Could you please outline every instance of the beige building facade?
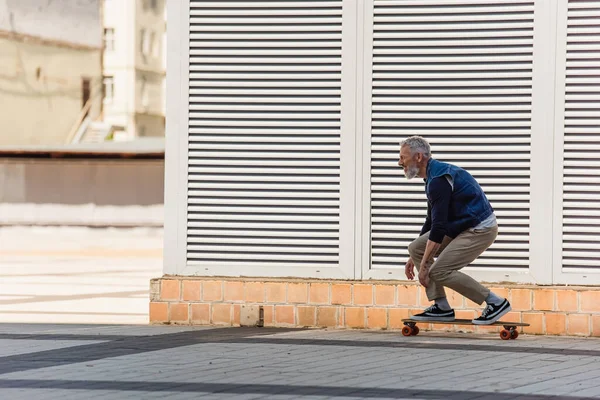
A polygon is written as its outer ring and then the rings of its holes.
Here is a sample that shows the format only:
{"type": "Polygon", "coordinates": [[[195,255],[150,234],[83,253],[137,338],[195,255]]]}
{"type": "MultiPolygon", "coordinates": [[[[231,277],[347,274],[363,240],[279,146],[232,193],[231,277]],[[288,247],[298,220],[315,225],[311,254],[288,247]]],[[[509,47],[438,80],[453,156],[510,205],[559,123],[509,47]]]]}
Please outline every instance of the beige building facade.
{"type": "Polygon", "coordinates": [[[73,4],[69,1],[39,2],[31,1],[0,0],[0,102],[3,108],[0,118],[0,145],[52,145],[68,143],[86,117],[94,120],[100,116],[102,105],[102,43],[99,0],[84,1],[73,4]]]}

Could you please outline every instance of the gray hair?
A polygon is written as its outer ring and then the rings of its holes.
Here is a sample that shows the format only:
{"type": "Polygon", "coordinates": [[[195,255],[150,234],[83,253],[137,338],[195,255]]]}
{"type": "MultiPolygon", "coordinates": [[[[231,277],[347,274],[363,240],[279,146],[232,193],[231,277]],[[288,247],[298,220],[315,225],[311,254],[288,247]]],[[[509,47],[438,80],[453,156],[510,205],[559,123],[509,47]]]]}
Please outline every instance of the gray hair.
{"type": "Polygon", "coordinates": [[[431,149],[429,144],[426,139],[420,136],[412,136],[407,138],[401,142],[401,148],[404,146],[408,146],[411,152],[411,154],[420,153],[427,157],[431,157],[431,149]]]}

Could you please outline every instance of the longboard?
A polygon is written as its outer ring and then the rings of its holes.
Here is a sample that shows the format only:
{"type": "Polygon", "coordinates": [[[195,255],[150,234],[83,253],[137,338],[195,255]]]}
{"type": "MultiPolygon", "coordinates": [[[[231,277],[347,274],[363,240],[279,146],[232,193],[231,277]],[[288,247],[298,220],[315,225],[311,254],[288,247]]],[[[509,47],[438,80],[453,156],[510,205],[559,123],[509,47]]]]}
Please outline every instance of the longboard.
{"type": "Polygon", "coordinates": [[[419,333],[419,329],[416,323],[432,323],[437,324],[460,325],[490,326],[503,326],[504,329],[500,331],[500,338],[504,340],[515,339],[519,336],[517,327],[523,327],[531,325],[526,323],[503,321],[497,321],[488,325],[479,325],[473,324],[472,320],[468,319],[456,319],[452,321],[430,320],[426,321],[416,320],[410,318],[406,319],[402,319],[404,326],[401,333],[405,336],[414,336],[419,333]]]}

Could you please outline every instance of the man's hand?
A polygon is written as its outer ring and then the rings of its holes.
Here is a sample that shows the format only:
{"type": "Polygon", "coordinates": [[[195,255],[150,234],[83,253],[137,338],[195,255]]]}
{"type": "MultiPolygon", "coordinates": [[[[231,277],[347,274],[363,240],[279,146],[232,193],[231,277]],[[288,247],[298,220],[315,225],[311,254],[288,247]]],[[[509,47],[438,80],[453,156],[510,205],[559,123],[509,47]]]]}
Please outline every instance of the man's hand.
{"type": "Polygon", "coordinates": [[[405,266],[405,272],[407,279],[412,280],[414,279],[414,263],[411,258],[409,258],[405,266]]]}
{"type": "Polygon", "coordinates": [[[425,287],[427,287],[429,283],[429,268],[425,265],[421,265],[419,269],[419,273],[418,278],[420,283],[425,287]]]}

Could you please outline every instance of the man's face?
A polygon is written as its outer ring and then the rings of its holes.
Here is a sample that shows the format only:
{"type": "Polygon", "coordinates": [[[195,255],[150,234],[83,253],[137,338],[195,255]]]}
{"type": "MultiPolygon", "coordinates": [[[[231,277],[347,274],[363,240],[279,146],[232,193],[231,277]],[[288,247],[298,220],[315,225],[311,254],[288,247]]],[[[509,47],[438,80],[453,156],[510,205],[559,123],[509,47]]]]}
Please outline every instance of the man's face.
{"type": "Polygon", "coordinates": [[[400,155],[399,166],[403,168],[405,175],[407,179],[413,179],[418,175],[419,171],[419,163],[420,153],[412,154],[408,146],[402,146],[400,151],[400,155]]]}

